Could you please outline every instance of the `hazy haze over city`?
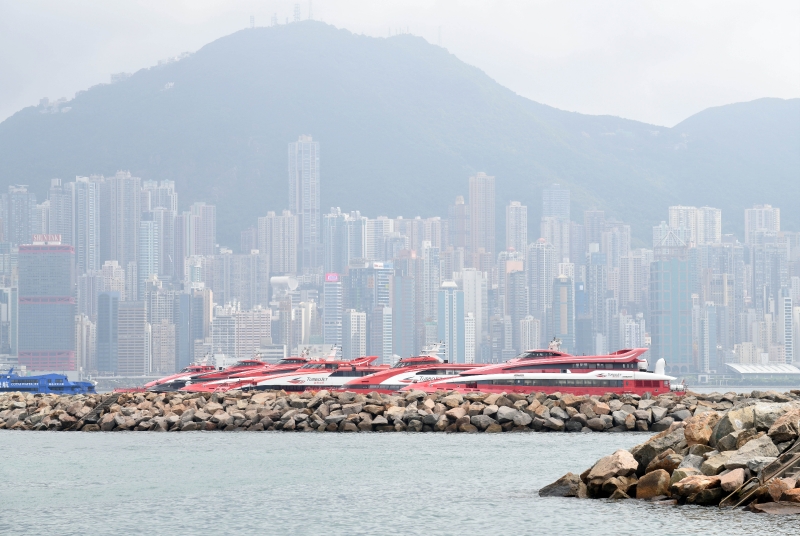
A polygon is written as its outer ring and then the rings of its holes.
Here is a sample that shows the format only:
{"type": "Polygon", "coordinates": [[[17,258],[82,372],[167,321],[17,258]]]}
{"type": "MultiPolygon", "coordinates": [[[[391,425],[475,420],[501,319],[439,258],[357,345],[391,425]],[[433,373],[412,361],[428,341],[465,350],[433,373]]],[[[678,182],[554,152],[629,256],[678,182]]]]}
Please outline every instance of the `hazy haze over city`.
{"type": "MultiPolygon", "coordinates": [[[[565,2],[323,1],[299,3],[304,19],[312,6],[313,18],[354,32],[379,37],[406,31],[443,46],[460,59],[485,71],[488,75],[524,97],[562,109],[590,114],[608,114],[670,127],[704,108],[765,97],[794,98],[800,94],[800,4],[791,1],[757,2],[708,1],[704,2],[565,2]]],[[[295,1],[242,2],[144,2],[113,4],[79,1],[22,3],[0,1],[0,118],[4,119],[26,106],[34,105],[42,98],[71,98],[75,92],[108,80],[112,73],[133,72],[185,51],[193,52],[211,41],[248,26],[251,14],[257,26],[268,26],[274,14],[280,24],[293,19],[295,1]]]]}

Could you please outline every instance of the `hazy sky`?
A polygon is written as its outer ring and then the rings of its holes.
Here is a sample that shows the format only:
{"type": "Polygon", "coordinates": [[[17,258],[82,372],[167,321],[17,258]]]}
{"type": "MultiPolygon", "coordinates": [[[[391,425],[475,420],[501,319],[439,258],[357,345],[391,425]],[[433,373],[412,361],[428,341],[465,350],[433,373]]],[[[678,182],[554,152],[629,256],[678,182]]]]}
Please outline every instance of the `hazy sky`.
{"type": "MultiPolygon", "coordinates": [[[[559,108],[593,114],[609,114],[670,126],[707,107],[765,97],[800,98],[800,1],[778,1],[565,1],[528,1],[315,0],[312,7],[313,18],[362,34],[385,37],[401,28],[437,44],[441,31],[441,44],[464,61],[481,68],[500,83],[529,98],[559,108]]],[[[295,1],[263,1],[205,0],[116,2],[0,0],[0,120],[42,98],[72,97],[76,91],[109,80],[110,73],[134,71],[185,51],[194,51],[211,41],[247,26],[252,14],[258,27],[270,24],[273,13],[281,24],[293,19],[295,1]]],[[[299,2],[303,18],[308,17],[309,0],[299,2]]]]}

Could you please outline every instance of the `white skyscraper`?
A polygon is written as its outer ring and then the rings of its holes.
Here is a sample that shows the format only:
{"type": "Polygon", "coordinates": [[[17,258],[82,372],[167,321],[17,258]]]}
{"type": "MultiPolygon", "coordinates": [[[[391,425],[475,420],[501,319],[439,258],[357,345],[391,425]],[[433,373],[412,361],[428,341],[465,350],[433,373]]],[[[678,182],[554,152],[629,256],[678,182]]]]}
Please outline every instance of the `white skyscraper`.
{"type": "Polygon", "coordinates": [[[342,317],[342,358],[346,360],[355,359],[366,355],[366,313],[356,311],[352,309],[344,310],[342,317]]]}
{"type": "Polygon", "coordinates": [[[722,242],[722,218],[720,209],[709,207],[700,207],[697,212],[697,239],[698,245],[711,244],[718,244],[722,242]]]}
{"type": "Polygon", "coordinates": [[[772,207],[771,205],[755,205],[753,208],[745,209],[745,243],[749,244],[754,242],[754,237],[756,232],[776,232],[780,231],[780,209],[772,207]]]}
{"type": "Polygon", "coordinates": [[[692,247],[698,245],[698,211],[696,207],[692,206],[670,206],[668,209],[668,226],[674,230],[684,229],[688,234],[688,245],[692,247]]]}
{"type": "Polygon", "coordinates": [[[520,351],[536,349],[540,349],[540,338],[541,324],[537,319],[530,315],[520,320],[520,351]]]}
{"type": "Polygon", "coordinates": [[[521,252],[525,252],[528,245],[527,228],[527,207],[516,201],[512,201],[506,208],[506,244],[507,248],[512,248],[516,251],[521,252]]]}
{"type": "Polygon", "coordinates": [[[311,136],[301,135],[297,141],[289,144],[288,158],[289,162],[289,209],[298,217],[297,247],[299,258],[299,266],[304,270],[315,270],[321,262],[321,223],[320,200],[320,158],[319,143],[312,140],[311,136]]]}
{"type": "Polygon", "coordinates": [[[476,321],[474,315],[471,313],[465,313],[464,326],[464,340],[465,354],[464,363],[471,364],[475,363],[476,349],[476,321]]]}

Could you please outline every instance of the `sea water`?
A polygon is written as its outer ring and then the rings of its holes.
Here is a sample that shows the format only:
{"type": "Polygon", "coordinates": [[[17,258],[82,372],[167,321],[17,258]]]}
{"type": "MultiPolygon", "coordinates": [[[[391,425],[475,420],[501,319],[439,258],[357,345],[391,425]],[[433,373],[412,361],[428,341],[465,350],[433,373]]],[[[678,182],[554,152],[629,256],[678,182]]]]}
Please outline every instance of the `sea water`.
{"type": "Polygon", "coordinates": [[[708,507],[655,505],[632,500],[620,501],[538,497],[538,490],[569,471],[579,474],[602,456],[647,440],[648,434],[567,434],[543,433],[465,434],[360,433],[356,434],[256,432],[107,433],[0,431],[0,534],[301,534],[352,535],[397,534],[410,535],[467,534],[666,535],[800,534],[800,516],[781,517],[708,507]]]}

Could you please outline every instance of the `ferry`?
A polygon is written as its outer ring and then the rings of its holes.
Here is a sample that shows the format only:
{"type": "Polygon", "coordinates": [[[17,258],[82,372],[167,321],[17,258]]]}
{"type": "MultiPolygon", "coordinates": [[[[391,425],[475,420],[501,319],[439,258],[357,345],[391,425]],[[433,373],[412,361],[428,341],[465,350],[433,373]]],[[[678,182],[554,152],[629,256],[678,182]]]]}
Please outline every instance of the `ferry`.
{"type": "Polygon", "coordinates": [[[257,390],[272,390],[299,391],[340,388],[346,383],[354,378],[366,376],[388,369],[389,365],[374,366],[370,364],[376,360],[378,356],[366,356],[351,360],[318,360],[310,361],[292,373],[275,375],[258,382],[251,388],[257,390]]]}
{"type": "Polygon", "coordinates": [[[653,371],[648,371],[648,361],[639,357],[649,349],[644,348],[624,349],[602,356],[574,356],[560,351],[560,340],[554,339],[547,350],[531,350],[501,364],[492,364],[466,370],[455,376],[414,383],[402,390],[421,390],[425,392],[444,391],[502,393],[512,392],[526,394],[537,392],[552,393],[557,392],[581,395],[602,395],[607,393],[643,395],[648,392],[653,396],[682,388],[673,389],[671,381],[677,379],[665,374],[665,360],[658,360],[653,371]]]}
{"type": "Polygon", "coordinates": [[[236,373],[227,378],[223,379],[194,383],[192,381],[179,390],[187,392],[223,392],[235,389],[247,389],[253,387],[259,382],[271,376],[292,372],[298,369],[310,361],[307,358],[294,356],[282,359],[272,364],[267,364],[260,368],[236,373]]]}
{"type": "Polygon", "coordinates": [[[54,373],[35,376],[20,376],[13,372],[13,367],[6,373],[0,374],[0,392],[17,392],[39,394],[55,394],[59,395],[70,394],[68,395],[95,393],[95,384],[87,381],[71,381],[64,375],[54,373]]]}
{"type": "MultiPolygon", "coordinates": [[[[170,387],[172,382],[180,382],[182,386],[191,376],[212,372],[217,370],[215,366],[209,364],[199,363],[195,363],[184,368],[176,374],[169,375],[160,379],[146,383],[143,387],[147,390],[157,390],[152,388],[160,386],[170,387]]],[[[167,389],[171,391],[176,389],[167,389]]]]}
{"type": "Polygon", "coordinates": [[[437,356],[440,345],[436,344],[425,348],[420,356],[404,358],[400,359],[392,368],[384,370],[346,382],[340,389],[355,392],[376,392],[384,394],[389,394],[399,390],[413,383],[426,382],[455,376],[467,370],[482,366],[478,364],[451,364],[437,356]]]}
{"type": "Polygon", "coordinates": [[[265,362],[255,359],[248,359],[236,362],[235,364],[223,369],[218,369],[212,366],[210,370],[205,372],[190,374],[186,376],[168,381],[148,388],[147,391],[158,392],[168,392],[180,390],[188,384],[193,383],[199,383],[217,380],[225,379],[236,373],[250,371],[265,366],[265,362]]]}

